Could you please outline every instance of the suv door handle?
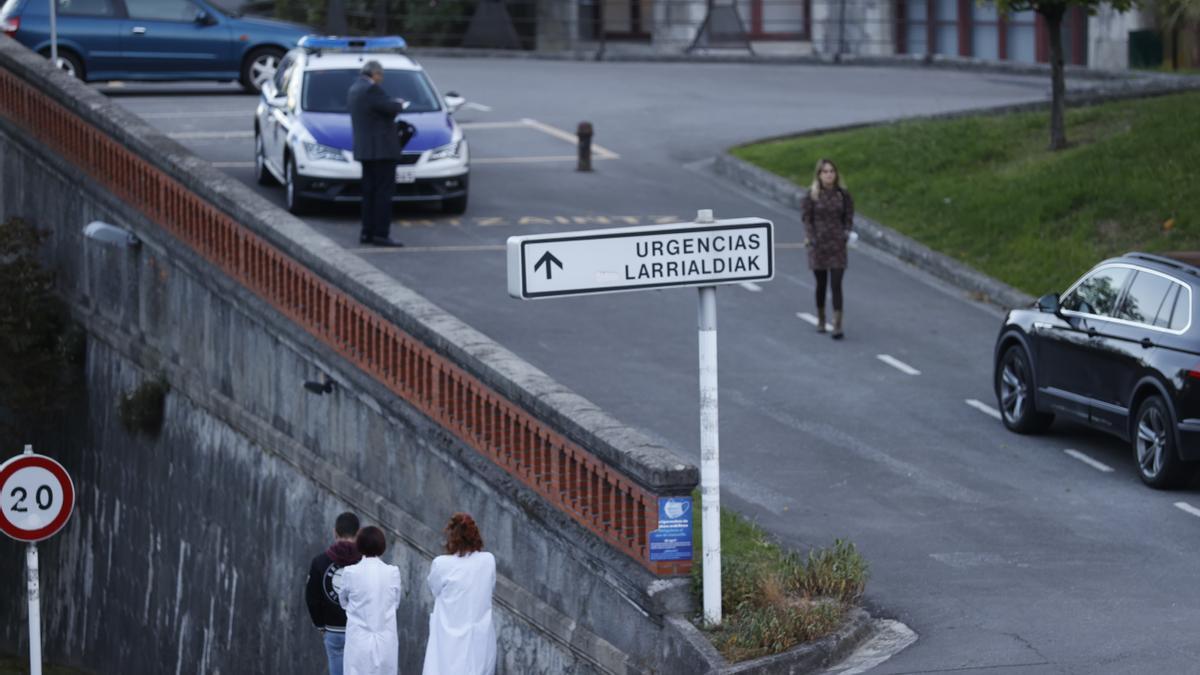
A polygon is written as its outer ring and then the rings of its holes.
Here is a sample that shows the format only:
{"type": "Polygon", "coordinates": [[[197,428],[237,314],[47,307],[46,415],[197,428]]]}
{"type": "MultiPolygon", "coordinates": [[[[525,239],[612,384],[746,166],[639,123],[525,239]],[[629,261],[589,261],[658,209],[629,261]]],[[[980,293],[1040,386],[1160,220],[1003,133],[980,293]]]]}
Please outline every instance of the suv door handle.
{"type": "Polygon", "coordinates": [[[133,27],[131,32],[134,34],[141,35],[146,33],[146,28],[141,26],[133,27]]]}
{"type": "Polygon", "coordinates": [[[1143,337],[1140,343],[1143,348],[1150,348],[1154,346],[1154,343],[1147,337],[1143,337]]]}

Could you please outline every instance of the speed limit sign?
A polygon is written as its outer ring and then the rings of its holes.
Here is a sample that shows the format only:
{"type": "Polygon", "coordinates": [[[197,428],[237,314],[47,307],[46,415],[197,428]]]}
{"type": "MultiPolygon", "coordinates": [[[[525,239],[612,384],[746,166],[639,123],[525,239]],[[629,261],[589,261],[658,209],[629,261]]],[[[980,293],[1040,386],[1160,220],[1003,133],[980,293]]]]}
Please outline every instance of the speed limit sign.
{"type": "Polygon", "coordinates": [[[75,499],[73,483],[62,465],[49,457],[27,453],[12,458],[0,465],[0,530],[12,538],[24,542],[37,542],[48,538],[61,530],[71,515],[75,499]]]}

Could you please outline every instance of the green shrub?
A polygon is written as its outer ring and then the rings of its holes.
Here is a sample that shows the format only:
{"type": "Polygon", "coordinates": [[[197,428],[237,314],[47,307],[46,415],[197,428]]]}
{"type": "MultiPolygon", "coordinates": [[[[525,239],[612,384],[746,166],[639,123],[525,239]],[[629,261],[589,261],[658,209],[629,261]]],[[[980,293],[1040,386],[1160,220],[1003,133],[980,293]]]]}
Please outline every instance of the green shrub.
{"type": "Polygon", "coordinates": [[[833,547],[810,552],[805,563],[797,571],[797,576],[793,576],[792,589],[810,598],[834,598],[845,603],[855,603],[863,594],[868,574],[868,565],[852,543],[837,539],[833,547]]]}
{"type": "MultiPolygon", "coordinates": [[[[852,543],[838,539],[831,548],[813,550],[805,557],[786,552],[760,527],[731,511],[721,510],[722,560],[721,586],[723,618],[722,625],[708,631],[713,643],[727,660],[734,662],[783,652],[799,644],[819,639],[835,631],[842,623],[848,609],[862,596],[868,576],[868,565],[852,543]]],[[[699,605],[702,597],[703,565],[699,560],[693,567],[693,589],[699,605]]],[[[697,521],[694,530],[694,550],[699,554],[702,550],[701,526],[697,521]]],[[[701,514],[698,495],[693,495],[694,513],[701,514]]]]}
{"type": "Polygon", "coordinates": [[[839,627],[845,618],[846,606],[836,602],[799,601],[777,604],[767,604],[757,607],[745,607],[728,618],[720,629],[713,632],[713,642],[726,659],[733,662],[781,653],[800,644],[816,640],[831,634],[839,627]]]}
{"type": "Polygon", "coordinates": [[[44,268],[36,255],[45,236],[19,217],[0,224],[0,406],[24,427],[35,426],[50,419],[64,408],[79,368],[71,368],[82,363],[83,343],[82,331],[74,327],[64,305],[55,292],[53,272],[44,268]]]}

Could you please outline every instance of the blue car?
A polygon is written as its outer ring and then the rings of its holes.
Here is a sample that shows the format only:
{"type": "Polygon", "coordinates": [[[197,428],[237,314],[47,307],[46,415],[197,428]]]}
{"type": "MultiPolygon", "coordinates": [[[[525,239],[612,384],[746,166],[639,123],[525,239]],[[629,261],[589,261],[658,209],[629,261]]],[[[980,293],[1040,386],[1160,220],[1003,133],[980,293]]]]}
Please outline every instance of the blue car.
{"type": "Polygon", "coordinates": [[[305,27],[271,19],[246,17],[224,5],[237,6],[229,0],[216,4],[208,0],[5,0],[0,11],[0,30],[40,54],[50,55],[49,2],[56,3],[59,67],[84,81],[132,80],[151,81],[184,80],[239,80],[247,90],[256,94],[273,75],[281,57],[310,31],[305,27]]]}

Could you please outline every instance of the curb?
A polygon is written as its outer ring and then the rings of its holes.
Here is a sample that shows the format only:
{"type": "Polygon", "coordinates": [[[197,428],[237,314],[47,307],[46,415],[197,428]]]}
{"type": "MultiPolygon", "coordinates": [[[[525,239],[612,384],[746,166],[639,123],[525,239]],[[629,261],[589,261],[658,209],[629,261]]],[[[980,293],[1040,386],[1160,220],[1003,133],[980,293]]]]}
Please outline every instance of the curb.
{"type": "Polygon", "coordinates": [[[799,645],[784,653],[752,659],[734,664],[728,663],[703,633],[686,618],[672,617],[667,620],[671,628],[696,650],[707,664],[704,675],[806,675],[842,661],[876,632],[876,623],[864,609],[856,607],[849,610],[846,620],[836,632],[813,642],[799,645]]]}

